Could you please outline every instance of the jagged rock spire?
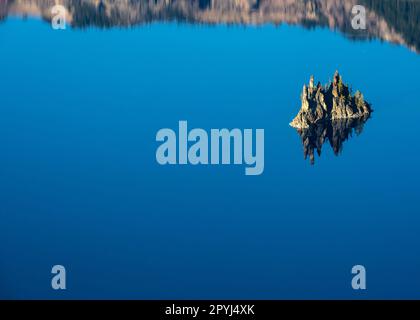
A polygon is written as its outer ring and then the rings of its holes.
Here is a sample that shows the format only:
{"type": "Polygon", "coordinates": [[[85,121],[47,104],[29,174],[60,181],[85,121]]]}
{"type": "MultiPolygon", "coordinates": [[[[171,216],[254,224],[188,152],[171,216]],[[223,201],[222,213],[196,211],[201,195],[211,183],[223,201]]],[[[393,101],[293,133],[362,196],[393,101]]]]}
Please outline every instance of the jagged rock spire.
{"type": "Polygon", "coordinates": [[[296,128],[307,128],[311,125],[323,121],[352,118],[359,118],[370,114],[372,110],[369,103],[365,101],[363,95],[359,92],[352,96],[348,87],[343,81],[341,76],[337,70],[334,75],[333,82],[324,87],[317,85],[316,95],[314,92],[314,78],[312,75],[310,78],[309,86],[304,85],[301,97],[302,103],[301,108],[298,114],[293,120],[290,125],[296,128]]]}
{"type": "Polygon", "coordinates": [[[309,88],[312,88],[310,89],[314,88],[314,77],[315,76],[311,75],[309,84],[309,88]]]}

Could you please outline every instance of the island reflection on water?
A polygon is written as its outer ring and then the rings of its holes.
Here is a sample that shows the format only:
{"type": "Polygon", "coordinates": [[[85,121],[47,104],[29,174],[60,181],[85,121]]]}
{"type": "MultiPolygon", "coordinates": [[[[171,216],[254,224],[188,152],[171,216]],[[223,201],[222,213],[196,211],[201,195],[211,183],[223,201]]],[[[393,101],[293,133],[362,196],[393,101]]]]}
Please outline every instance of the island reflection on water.
{"type": "Polygon", "coordinates": [[[323,145],[328,141],[336,156],[340,155],[343,149],[344,142],[351,138],[355,133],[358,137],[362,133],[365,124],[370,118],[369,114],[363,117],[320,122],[307,128],[301,129],[296,129],[301,138],[305,160],[309,157],[311,165],[315,164],[315,154],[316,152],[320,158],[323,145]]]}

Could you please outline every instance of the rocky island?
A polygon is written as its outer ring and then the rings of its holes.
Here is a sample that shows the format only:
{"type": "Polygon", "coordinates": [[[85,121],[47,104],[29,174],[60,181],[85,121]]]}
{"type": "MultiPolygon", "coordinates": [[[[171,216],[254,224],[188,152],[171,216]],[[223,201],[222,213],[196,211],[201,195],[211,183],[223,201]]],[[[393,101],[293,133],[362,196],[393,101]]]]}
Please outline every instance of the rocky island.
{"type": "Polygon", "coordinates": [[[347,119],[356,119],[368,117],[372,113],[371,105],[365,101],[363,94],[358,90],[353,96],[348,86],[344,83],[340,74],[336,71],[332,82],[324,86],[319,83],[314,86],[314,78],[312,75],[308,86],[304,85],[301,97],[302,104],[299,112],[290,124],[293,127],[300,129],[306,129],[313,125],[328,121],[347,119]]]}
{"type": "Polygon", "coordinates": [[[353,95],[348,85],[345,84],[337,70],[332,81],[323,87],[319,82],[315,87],[313,75],[311,76],[309,86],[304,85],[301,97],[302,105],[298,114],[290,124],[293,127],[295,127],[302,140],[303,150],[305,160],[308,156],[312,165],[315,163],[315,154],[321,155],[322,147],[328,140],[336,156],[342,152],[344,142],[352,137],[353,133],[359,136],[362,132],[365,124],[370,117],[372,110],[371,105],[365,101],[363,94],[358,91],[353,95]]]}

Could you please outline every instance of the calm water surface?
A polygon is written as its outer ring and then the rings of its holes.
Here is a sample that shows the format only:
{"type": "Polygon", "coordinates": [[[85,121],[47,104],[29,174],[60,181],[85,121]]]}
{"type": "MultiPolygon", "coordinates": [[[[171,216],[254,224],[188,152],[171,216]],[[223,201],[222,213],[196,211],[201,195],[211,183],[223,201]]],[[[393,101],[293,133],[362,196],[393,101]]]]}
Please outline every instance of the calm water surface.
{"type": "Polygon", "coordinates": [[[123,28],[71,27],[64,31],[53,31],[48,21],[11,15],[0,26],[0,298],[197,298],[275,299],[282,298],[420,298],[420,212],[419,208],[420,148],[418,133],[420,113],[419,90],[420,57],[412,45],[396,44],[374,38],[369,41],[359,41],[323,26],[307,29],[298,24],[201,24],[160,21],[123,28]],[[301,138],[288,124],[300,108],[299,93],[311,74],[323,83],[329,80],[337,68],[353,89],[361,89],[375,111],[359,135],[355,133],[344,143],[337,157],[327,141],[313,166],[304,156],[301,138]],[[179,120],[187,120],[190,128],[265,128],[265,170],[262,176],[245,176],[243,166],[159,166],[155,161],[156,131],[166,127],[176,129],[179,120]],[[368,291],[358,292],[351,289],[351,266],[362,263],[368,271],[368,291]],[[57,292],[50,288],[51,265],[66,265],[68,290],[57,292]]]}

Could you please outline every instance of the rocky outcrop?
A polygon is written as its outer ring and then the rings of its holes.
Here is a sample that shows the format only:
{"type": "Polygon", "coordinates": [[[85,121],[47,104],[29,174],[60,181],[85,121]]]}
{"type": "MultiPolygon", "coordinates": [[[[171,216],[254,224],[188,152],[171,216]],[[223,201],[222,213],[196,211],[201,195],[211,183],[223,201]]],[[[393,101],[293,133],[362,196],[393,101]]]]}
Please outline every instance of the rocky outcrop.
{"type": "Polygon", "coordinates": [[[362,93],[357,91],[353,96],[348,86],[344,83],[340,74],[336,71],[332,82],[323,87],[319,82],[316,86],[312,75],[308,86],[304,85],[301,97],[302,104],[299,112],[290,124],[294,128],[308,128],[313,125],[323,122],[344,119],[353,119],[362,118],[370,115],[372,111],[370,104],[366,102],[362,93]]]}

